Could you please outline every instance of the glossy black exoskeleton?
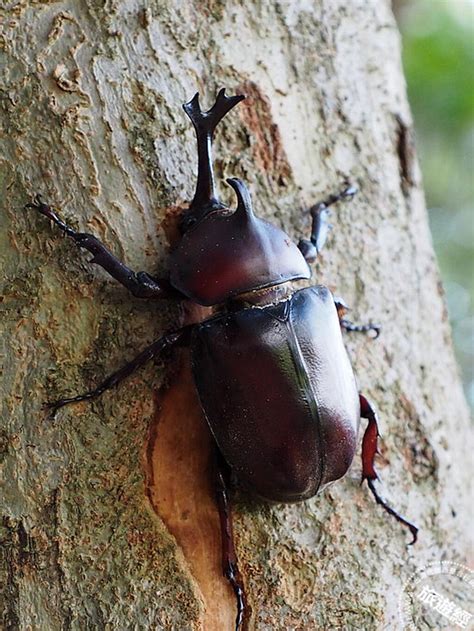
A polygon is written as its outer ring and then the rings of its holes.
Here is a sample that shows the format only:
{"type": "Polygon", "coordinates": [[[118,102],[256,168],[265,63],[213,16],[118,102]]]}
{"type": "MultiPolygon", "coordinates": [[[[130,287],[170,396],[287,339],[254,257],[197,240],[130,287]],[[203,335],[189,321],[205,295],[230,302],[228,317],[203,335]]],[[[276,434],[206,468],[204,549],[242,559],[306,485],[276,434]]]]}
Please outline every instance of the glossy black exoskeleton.
{"type": "Polygon", "coordinates": [[[310,240],[301,239],[297,247],[281,229],[254,216],[248,189],[239,179],[227,179],[237,195],[237,209],[230,209],[221,202],[215,188],[211,151],[213,132],[223,116],[245,97],[227,97],[222,89],[213,108],[206,112],[200,110],[198,95],[183,107],[196,129],[198,145],[198,179],[194,200],[181,219],[181,240],[171,253],[169,279],[157,279],[143,272],[135,273],[118,260],[92,235],[73,231],[39,197],[29,206],[49,218],[81,247],[93,253],[93,260],[138,297],[187,299],[206,306],[220,305],[219,313],[205,321],[170,332],[143,351],[135,359],[90,392],[52,404],[53,411],[67,404],[95,397],[115,385],[161,351],[174,345],[190,345],[194,379],[201,404],[217,447],[216,495],[221,521],[224,572],[236,593],[238,609],[235,629],[241,628],[248,608],[233,544],[227,486],[231,470],[243,488],[266,500],[276,502],[294,502],[310,498],[346,473],[354,457],[361,416],[368,420],[362,447],[362,474],[377,502],[412,531],[414,543],[418,528],[391,509],[374,488],[377,475],[374,466],[378,433],[376,414],[367,399],[358,393],[353,372],[342,339],[341,330],[379,332],[377,325],[356,326],[344,318],[346,304],[333,298],[328,289],[321,285],[295,290],[291,282],[311,277],[308,262],[313,261],[324,244],[328,230],[328,206],[353,196],[357,190],[350,186],[311,208],[312,228],[310,240]]]}

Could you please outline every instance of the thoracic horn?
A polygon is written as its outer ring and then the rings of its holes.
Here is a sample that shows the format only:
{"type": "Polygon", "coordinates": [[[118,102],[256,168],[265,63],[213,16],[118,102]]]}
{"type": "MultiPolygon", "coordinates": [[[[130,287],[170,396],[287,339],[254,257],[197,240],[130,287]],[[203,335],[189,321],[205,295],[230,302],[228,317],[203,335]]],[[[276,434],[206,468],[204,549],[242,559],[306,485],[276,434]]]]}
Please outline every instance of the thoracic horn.
{"type": "Polygon", "coordinates": [[[246,185],[238,178],[228,178],[226,181],[234,190],[237,196],[238,204],[235,212],[237,216],[248,219],[250,219],[254,217],[250,193],[246,185]]]}

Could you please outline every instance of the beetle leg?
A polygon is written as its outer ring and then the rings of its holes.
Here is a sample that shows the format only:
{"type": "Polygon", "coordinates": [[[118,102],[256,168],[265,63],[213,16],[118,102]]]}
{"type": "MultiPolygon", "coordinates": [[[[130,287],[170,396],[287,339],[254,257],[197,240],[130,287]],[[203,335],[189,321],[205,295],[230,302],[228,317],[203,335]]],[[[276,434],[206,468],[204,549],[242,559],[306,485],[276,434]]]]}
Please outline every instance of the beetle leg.
{"type": "Polygon", "coordinates": [[[370,323],[363,325],[357,325],[346,319],[340,319],[340,324],[343,329],[349,332],[369,332],[373,331],[375,333],[371,336],[375,339],[380,335],[381,326],[377,324],[370,323]]]}
{"type": "Polygon", "coordinates": [[[375,339],[380,335],[381,327],[380,325],[369,322],[368,324],[360,325],[354,323],[344,317],[349,308],[343,299],[339,298],[335,298],[334,300],[338,315],[341,328],[349,332],[373,332],[372,338],[375,339]]]}
{"type": "Polygon", "coordinates": [[[325,200],[318,203],[310,208],[310,212],[312,219],[312,226],[310,239],[299,239],[298,247],[309,264],[314,261],[320,252],[326,241],[329,231],[332,227],[329,223],[329,207],[337,202],[342,200],[351,199],[357,192],[357,188],[353,186],[347,185],[339,194],[331,195],[325,200]]]}
{"type": "Polygon", "coordinates": [[[138,355],[132,360],[108,377],[94,389],[85,393],[69,398],[65,398],[46,405],[51,411],[53,416],[58,409],[66,405],[95,398],[117,385],[154,357],[168,348],[178,345],[183,346],[189,344],[189,337],[193,324],[165,335],[147,347],[138,355]]]}
{"type": "Polygon", "coordinates": [[[102,267],[115,279],[131,291],[134,296],[142,298],[168,298],[183,299],[182,295],[170,285],[168,281],[155,279],[144,271],[136,273],[126,266],[109,251],[95,236],[85,233],[79,233],[70,227],[53,211],[51,207],[43,202],[40,195],[36,195],[34,202],[27,204],[24,208],[32,208],[45,216],[55,223],[66,235],[73,239],[78,246],[87,250],[94,255],[91,262],[102,267]]]}
{"type": "Polygon", "coordinates": [[[240,631],[245,627],[248,614],[248,610],[243,582],[238,568],[234,540],[231,508],[228,495],[229,475],[229,468],[223,457],[216,447],[215,452],[215,484],[216,500],[220,521],[222,552],[223,575],[227,578],[235,594],[237,603],[237,611],[235,631],[240,631]]]}
{"type": "Polygon", "coordinates": [[[375,488],[374,482],[379,479],[374,464],[375,456],[378,452],[377,444],[379,435],[377,419],[377,415],[369,402],[363,395],[359,395],[361,410],[361,417],[368,419],[368,424],[363,438],[362,447],[362,481],[367,480],[369,488],[378,504],[398,521],[408,527],[411,532],[413,539],[409,545],[413,544],[417,541],[418,527],[413,524],[399,514],[380,496],[375,488]]]}

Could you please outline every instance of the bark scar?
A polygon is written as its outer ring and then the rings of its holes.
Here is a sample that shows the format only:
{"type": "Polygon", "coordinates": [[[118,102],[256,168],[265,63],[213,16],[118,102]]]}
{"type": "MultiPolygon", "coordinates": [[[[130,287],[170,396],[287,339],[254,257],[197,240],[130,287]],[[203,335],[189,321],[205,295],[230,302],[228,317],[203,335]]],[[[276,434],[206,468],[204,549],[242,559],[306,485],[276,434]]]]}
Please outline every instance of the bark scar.
{"type": "Polygon", "coordinates": [[[404,195],[408,195],[410,189],[415,183],[414,173],[415,155],[415,146],[413,129],[411,125],[407,125],[403,120],[401,116],[397,114],[395,117],[397,126],[396,131],[396,149],[399,161],[400,169],[400,175],[401,187],[404,195]]]}
{"type": "Polygon", "coordinates": [[[240,110],[245,126],[253,140],[251,146],[255,164],[281,186],[285,184],[291,176],[291,167],[285,152],[278,125],[274,122],[269,99],[253,81],[247,81],[238,86],[238,91],[246,95],[247,101],[242,102],[240,110]]]}
{"type": "MultiPolygon", "coordinates": [[[[192,376],[189,356],[190,350],[182,349],[175,362],[171,362],[166,382],[155,396],[156,411],[145,448],[146,495],[155,514],[161,519],[183,553],[186,567],[199,591],[196,595],[202,600],[201,623],[202,629],[233,629],[235,617],[235,597],[229,584],[222,574],[219,518],[210,468],[213,441],[202,412],[192,376]]],[[[183,323],[194,323],[209,317],[212,310],[190,303],[184,306],[183,323]]]]}

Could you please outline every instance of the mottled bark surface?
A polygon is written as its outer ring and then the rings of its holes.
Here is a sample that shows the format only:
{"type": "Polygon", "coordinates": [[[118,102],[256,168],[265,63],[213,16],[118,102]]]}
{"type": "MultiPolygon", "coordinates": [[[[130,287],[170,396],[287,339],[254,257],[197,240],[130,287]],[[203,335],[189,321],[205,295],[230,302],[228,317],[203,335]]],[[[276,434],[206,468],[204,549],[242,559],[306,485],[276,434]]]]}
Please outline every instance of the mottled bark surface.
{"type": "Polygon", "coordinates": [[[0,166],[2,211],[0,215],[2,402],[0,438],[1,521],[0,610],[4,629],[115,629],[221,629],[233,618],[233,602],[223,581],[214,577],[212,566],[218,566],[216,529],[206,477],[189,475],[185,456],[195,451],[194,466],[205,461],[206,442],[194,433],[201,422],[189,382],[173,380],[174,395],[164,394],[167,360],[151,365],[99,401],[64,409],[51,424],[41,407],[49,399],[86,390],[175,323],[181,314],[170,302],[149,304],[130,297],[42,218],[21,208],[40,191],[74,227],[94,233],[136,270],[164,273],[173,217],[193,194],[196,159],[193,132],[179,105],[199,90],[209,106],[221,85],[250,96],[226,120],[217,134],[217,164],[220,176],[238,176],[250,184],[257,213],[285,227],[295,240],[310,227],[304,209],[347,179],[361,187],[359,197],[335,210],[331,239],[315,267],[315,277],[346,297],[354,319],[380,321],[384,328],[379,340],[347,336],[347,345],[361,385],[380,410],[384,460],[379,463],[388,499],[421,526],[419,545],[406,549],[407,533],[380,511],[359,481],[360,465],[355,462],[348,476],[321,496],[295,506],[263,506],[241,495],[237,501],[236,530],[241,566],[249,591],[254,629],[398,628],[397,604],[402,584],[415,569],[440,558],[466,562],[468,518],[466,492],[470,455],[466,442],[467,414],[452,354],[447,318],[429,235],[400,61],[399,37],[387,2],[372,0],[264,3],[212,2],[109,2],[24,2],[1,9],[0,166]]]}

